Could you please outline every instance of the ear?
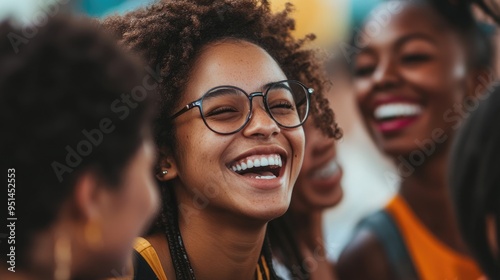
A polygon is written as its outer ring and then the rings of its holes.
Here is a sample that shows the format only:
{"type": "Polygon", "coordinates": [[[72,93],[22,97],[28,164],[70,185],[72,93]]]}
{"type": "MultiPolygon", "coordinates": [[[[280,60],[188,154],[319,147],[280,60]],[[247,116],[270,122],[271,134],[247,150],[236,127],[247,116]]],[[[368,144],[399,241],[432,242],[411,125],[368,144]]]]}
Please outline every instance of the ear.
{"type": "Polygon", "coordinates": [[[467,96],[474,98],[478,98],[480,95],[485,94],[487,90],[489,90],[493,83],[496,79],[496,71],[492,68],[479,68],[472,71],[467,80],[467,96]]]}
{"type": "Polygon", "coordinates": [[[178,170],[176,161],[173,153],[170,148],[166,147],[166,146],[159,149],[160,153],[158,164],[158,170],[156,174],[156,177],[158,180],[163,182],[171,180],[178,176],[178,170]]]}
{"type": "Polygon", "coordinates": [[[86,171],[82,175],[78,177],[74,187],[74,195],[73,197],[74,201],[75,213],[78,219],[81,219],[85,222],[96,219],[100,219],[99,215],[100,211],[99,212],[100,200],[102,199],[100,194],[102,190],[98,187],[99,181],[94,172],[86,171]]]}

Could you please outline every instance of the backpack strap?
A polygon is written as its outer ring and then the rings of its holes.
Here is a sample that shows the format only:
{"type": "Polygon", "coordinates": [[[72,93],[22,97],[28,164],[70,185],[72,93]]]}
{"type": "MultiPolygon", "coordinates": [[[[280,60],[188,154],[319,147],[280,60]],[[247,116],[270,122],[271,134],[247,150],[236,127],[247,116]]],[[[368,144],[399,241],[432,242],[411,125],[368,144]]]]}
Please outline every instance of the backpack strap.
{"type": "Polygon", "coordinates": [[[140,237],[136,239],[134,247],[136,255],[136,262],[134,272],[134,280],[167,280],[167,278],[164,271],[158,256],[155,250],[151,244],[145,238],[140,237]]]}
{"type": "Polygon", "coordinates": [[[357,231],[363,229],[368,230],[375,234],[386,252],[388,260],[392,269],[395,279],[415,280],[419,279],[416,271],[403,239],[397,226],[389,213],[384,210],[380,210],[361,220],[357,227],[357,231]]]}
{"type": "Polygon", "coordinates": [[[143,256],[136,251],[134,249],[134,258],[135,262],[134,271],[134,280],[158,280],[158,278],[143,256]]]}

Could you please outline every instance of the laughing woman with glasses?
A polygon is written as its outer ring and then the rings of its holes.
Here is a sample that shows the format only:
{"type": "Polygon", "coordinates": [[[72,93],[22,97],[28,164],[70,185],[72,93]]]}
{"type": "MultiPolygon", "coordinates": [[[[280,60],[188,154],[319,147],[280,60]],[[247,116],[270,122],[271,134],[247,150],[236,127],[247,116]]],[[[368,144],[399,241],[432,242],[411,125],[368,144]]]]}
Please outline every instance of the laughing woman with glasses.
{"type": "Polygon", "coordinates": [[[292,190],[302,164],[305,140],[302,125],[308,117],[329,137],[338,137],[339,133],[331,110],[323,95],[325,81],[312,51],[303,49],[303,45],[312,39],[296,40],[291,36],[295,21],[288,17],[291,7],[278,14],[272,14],[268,1],[206,1],[185,0],[181,1],[163,1],[148,8],[105,20],[104,26],[116,32],[122,44],[145,57],[150,66],[161,70],[161,112],[156,121],[156,139],[160,152],[157,173],[163,200],[163,209],[155,226],[145,238],[139,240],[136,249],[143,256],[137,262],[135,275],[136,279],[183,279],[277,279],[271,263],[270,247],[266,239],[266,226],[269,221],[282,215],[289,206],[292,190]]]}

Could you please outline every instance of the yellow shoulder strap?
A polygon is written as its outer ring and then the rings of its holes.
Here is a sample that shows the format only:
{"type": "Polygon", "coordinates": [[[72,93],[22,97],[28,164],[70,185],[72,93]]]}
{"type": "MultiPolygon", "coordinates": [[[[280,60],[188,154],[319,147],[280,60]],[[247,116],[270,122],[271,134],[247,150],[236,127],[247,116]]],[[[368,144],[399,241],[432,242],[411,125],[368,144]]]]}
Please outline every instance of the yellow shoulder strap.
{"type": "MultiPolygon", "coordinates": [[[[134,248],[146,261],[150,266],[158,278],[160,280],[168,280],[161,265],[160,261],[156,252],[151,244],[145,239],[139,236],[135,242],[134,248]]],[[[270,272],[268,267],[264,256],[260,256],[260,264],[261,262],[263,267],[264,271],[268,278],[270,277],[270,272]]],[[[257,264],[257,279],[262,280],[262,274],[261,268],[259,264],[257,264]]]]}
{"type": "Polygon", "coordinates": [[[159,280],[168,280],[161,265],[161,263],[155,250],[149,241],[139,236],[135,241],[134,249],[143,257],[155,273],[159,280]]]}

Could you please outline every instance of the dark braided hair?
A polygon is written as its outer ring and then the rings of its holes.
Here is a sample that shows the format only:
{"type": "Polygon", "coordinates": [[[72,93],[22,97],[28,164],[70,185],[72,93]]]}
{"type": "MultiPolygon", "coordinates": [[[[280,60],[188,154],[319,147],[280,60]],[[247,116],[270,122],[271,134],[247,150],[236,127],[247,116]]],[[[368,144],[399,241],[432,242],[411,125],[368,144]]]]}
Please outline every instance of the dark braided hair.
{"type": "Polygon", "coordinates": [[[297,245],[298,243],[298,239],[295,233],[293,222],[289,211],[287,211],[284,215],[272,221],[268,225],[268,232],[269,238],[273,247],[278,254],[280,259],[289,271],[293,279],[305,280],[310,278],[310,275],[303,261],[305,259],[297,245]]]}
{"type": "Polygon", "coordinates": [[[500,175],[498,171],[500,167],[500,132],[497,127],[500,117],[500,90],[497,86],[487,99],[482,100],[478,107],[464,124],[454,144],[449,176],[453,200],[461,233],[469,248],[483,271],[488,275],[489,279],[500,279],[500,259],[498,253],[499,248],[492,248],[492,244],[488,243],[487,224],[487,217],[491,216],[495,220],[496,241],[498,246],[500,239],[500,175]]]}
{"type": "MultiPolygon", "coordinates": [[[[334,120],[334,115],[324,95],[329,86],[321,64],[313,50],[303,48],[316,37],[311,35],[299,40],[291,36],[296,24],[289,14],[292,10],[292,5],[288,4],[283,12],[272,14],[269,2],[265,0],[181,0],[177,1],[165,0],[146,8],[140,9],[123,16],[113,16],[103,20],[103,27],[112,30],[121,44],[144,57],[149,66],[159,68],[162,79],[159,86],[160,92],[160,113],[155,123],[155,138],[159,147],[166,147],[176,152],[175,128],[170,118],[178,106],[196,59],[207,45],[226,40],[239,40],[251,42],[263,48],[275,59],[289,79],[298,80],[315,89],[311,102],[311,116],[314,120],[315,125],[330,137],[341,138],[341,132],[334,120]]],[[[177,279],[190,279],[191,269],[179,232],[178,215],[172,182],[162,182],[160,185],[163,198],[163,210],[151,232],[165,232],[170,247],[170,251],[177,279]]],[[[273,269],[270,245],[266,238],[262,251],[271,273],[271,279],[278,279],[273,269]]]]}

